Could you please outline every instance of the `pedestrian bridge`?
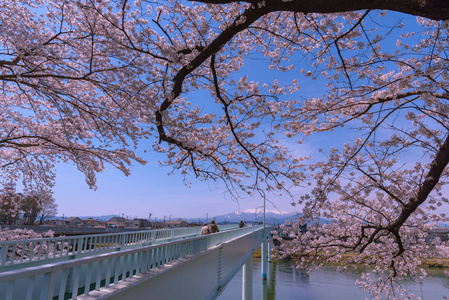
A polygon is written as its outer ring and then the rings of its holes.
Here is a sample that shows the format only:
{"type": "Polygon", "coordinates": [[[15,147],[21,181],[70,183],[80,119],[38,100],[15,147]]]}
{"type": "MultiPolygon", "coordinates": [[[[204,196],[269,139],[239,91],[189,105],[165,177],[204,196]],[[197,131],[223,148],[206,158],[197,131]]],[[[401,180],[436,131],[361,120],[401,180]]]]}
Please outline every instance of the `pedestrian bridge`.
{"type": "Polygon", "coordinates": [[[217,297],[232,278],[243,266],[243,285],[242,298],[248,300],[252,298],[251,275],[252,254],[262,243],[262,279],[266,279],[267,239],[271,239],[271,228],[263,225],[238,229],[230,227],[220,227],[221,232],[204,236],[199,235],[200,228],[192,228],[159,231],[148,231],[124,234],[100,235],[21,241],[0,242],[0,299],[12,300],[77,299],[153,299],[161,300],[192,299],[213,299],[217,297]]]}

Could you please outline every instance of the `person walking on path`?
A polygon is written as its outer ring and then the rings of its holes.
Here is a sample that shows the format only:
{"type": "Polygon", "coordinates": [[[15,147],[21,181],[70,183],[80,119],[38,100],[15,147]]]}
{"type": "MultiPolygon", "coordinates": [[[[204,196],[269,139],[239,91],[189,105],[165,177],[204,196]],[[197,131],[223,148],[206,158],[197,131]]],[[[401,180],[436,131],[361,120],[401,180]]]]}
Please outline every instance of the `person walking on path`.
{"type": "Polygon", "coordinates": [[[206,221],[203,225],[202,229],[201,227],[201,231],[200,235],[206,235],[211,233],[210,229],[206,221]]]}
{"type": "Polygon", "coordinates": [[[244,227],[244,223],[242,219],[241,219],[239,223],[239,228],[243,228],[244,227]]]}
{"type": "Polygon", "coordinates": [[[210,227],[209,225],[211,233],[215,233],[219,232],[218,226],[215,224],[215,220],[212,220],[211,223],[210,227]]]}

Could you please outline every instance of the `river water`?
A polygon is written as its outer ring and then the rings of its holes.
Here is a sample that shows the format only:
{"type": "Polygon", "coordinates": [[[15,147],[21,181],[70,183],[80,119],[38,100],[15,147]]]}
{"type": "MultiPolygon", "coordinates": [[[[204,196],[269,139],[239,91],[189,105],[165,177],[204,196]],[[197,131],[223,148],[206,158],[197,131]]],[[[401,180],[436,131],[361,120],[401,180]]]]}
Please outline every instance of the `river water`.
{"type": "MultiPolygon", "coordinates": [[[[325,267],[308,275],[303,271],[295,269],[295,265],[294,261],[283,261],[270,263],[268,269],[268,281],[261,281],[261,265],[260,260],[254,259],[253,266],[253,299],[282,300],[342,300],[371,299],[370,295],[363,291],[359,286],[355,285],[355,281],[361,278],[355,271],[348,271],[341,273],[336,271],[334,267],[325,267]],[[263,290],[266,290],[266,298],[263,297],[263,290]]],[[[425,278],[421,283],[412,280],[403,281],[403,285],[407,291],[424,300],[430,300],[449,299],[449,278],[444,276],[444,269],[428,269],[429,278],[425,278]]],[[[241,299],[242,295],[242,271],[239,271],[233,279],[231,280],[217,300],[230,300],[241,299]]]]}

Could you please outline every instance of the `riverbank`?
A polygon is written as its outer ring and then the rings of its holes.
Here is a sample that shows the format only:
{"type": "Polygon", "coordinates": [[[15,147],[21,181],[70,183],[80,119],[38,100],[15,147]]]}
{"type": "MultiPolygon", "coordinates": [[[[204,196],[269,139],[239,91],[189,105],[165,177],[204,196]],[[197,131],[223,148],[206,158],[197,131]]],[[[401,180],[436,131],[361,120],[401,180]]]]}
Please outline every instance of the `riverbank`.
{"type": "MultiPolygon", "coordinates": [[[[431,258],[423,260],[423,261],[421,266],[426,269],[431,268],[439,268],[443,269],[445,268],[449,268],[449,258],[431,258]]],[[[299,256],[292,256],[288,259],[284,259],[284,260],[277,257],[272,257],[273,262],[274,261],[286,261],[293,260],[291,261],[299,260],[301,256],[297,255],[299,256]]],[[[257,248],[253,254],[253,258],[256,258],[260,259],[261,257],[261,252],[260,248],[257,248]]],[[[347,254],[348,257],[352,255],[347,254]]],[[[331,264],[334,265],[338,265],[336,264],[331,264]]]]}
{"type": "Polygon", "coordinates": [[[435,258],[431,258],[423,261],[423,267],[428,268],[449,268],[449,259],[446,258],[442,259],[435,258]]]}

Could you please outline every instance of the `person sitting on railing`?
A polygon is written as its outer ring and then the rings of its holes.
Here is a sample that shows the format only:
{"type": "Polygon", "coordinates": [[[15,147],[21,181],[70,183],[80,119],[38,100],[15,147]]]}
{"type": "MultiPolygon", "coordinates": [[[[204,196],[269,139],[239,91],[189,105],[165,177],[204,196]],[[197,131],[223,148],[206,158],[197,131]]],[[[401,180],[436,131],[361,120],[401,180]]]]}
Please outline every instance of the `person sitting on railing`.
{"type": "Polygon", "coordinates": [[[215,220],[212,220],[211,223],[211,225],[209,226],[211,233],[215,233],[219,232],[218,226],[215,224],[215,220]]]}
{"type": "Polygon", "coordinates": [[[210,229],[206,221],[203,225],[203,227],[201,229],[201,235],[206,235],[211,233],[210,229]]]}

